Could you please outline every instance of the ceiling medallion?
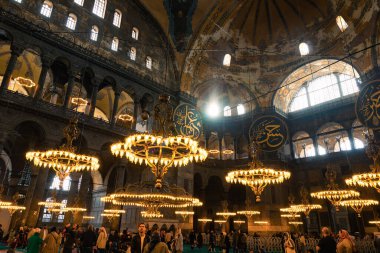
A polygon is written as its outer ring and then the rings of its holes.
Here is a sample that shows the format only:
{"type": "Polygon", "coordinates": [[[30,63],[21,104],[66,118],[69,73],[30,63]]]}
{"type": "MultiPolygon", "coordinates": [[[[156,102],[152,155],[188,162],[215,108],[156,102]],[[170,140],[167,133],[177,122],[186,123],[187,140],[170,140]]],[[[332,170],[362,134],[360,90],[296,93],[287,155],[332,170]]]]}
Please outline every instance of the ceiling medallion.
{"type": "Polygon", "coordinates": [[[248,168],[240,170],[235,170],[228,173],[225,180],[229,183],[241,184],[250,187],[254,193],[256,197],[256,201],[259,202],[261,201],[261,195],[265,188],[267,186],[271,184],[279,184],[290,178],[291,174],[289,171],[281,170],[277,170],[269,167],[265,167],[262,162],[259,161],[257,157],[258,155],[258,148],[254,142],[253,147],[253,160],[248,164],[248,168]]]}
{"type": "Polygon", "coordinates": [[[66,140],[66,144],[64,144],[58,149],[52,149],[45,151],[31,151],[26,153],[26,159],[33,162],[34,165],[40,167],[50,168],[54,170],[60,181],[60,189],[62,189],[64,179],[68,176],[73,172],[83,171],[87,170],[92,171],[98,170],[100,166],[98,158],[86,155],[79,154],[75,153],[77,148],[73,145],[73,141],[77,139],[80,135],[80,131],[77,125],[78,121],[78,117],[75,117],[70,120],[69,125],[64,128],[64,136],[66,140]]]}
{"type": "Polygon", "coordinates": [[[162,181],[164,176],[170,167],[181,167],[193,162],[204,161],[207,157],[207,151],[199,147],[198,142],[189,137],[180,135],[175,136],[173,130],[174,130],[173,121],[173,110],[172,106],[169,102],[169,95],[159,95],[160,102],[154,108],[154,115],[153,130],[151,134],[147,133],[135,134],[125,138],[124,142],[115,143],[111,147],[111,151],[114,156],[125,157],[130,161],[136,164],[144,164],[150,167],[156,179],[155,188],[162,188],[162,181]]]}

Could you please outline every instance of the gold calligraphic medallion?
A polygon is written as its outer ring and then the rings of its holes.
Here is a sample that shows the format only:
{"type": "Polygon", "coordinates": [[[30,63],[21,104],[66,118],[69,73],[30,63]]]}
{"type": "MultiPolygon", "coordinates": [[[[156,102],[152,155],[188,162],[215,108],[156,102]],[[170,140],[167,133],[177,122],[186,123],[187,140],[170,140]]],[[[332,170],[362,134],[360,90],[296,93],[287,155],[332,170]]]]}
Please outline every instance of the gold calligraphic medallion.
{"type": "Polygon", "coordinates": [[[373,129],[380,129],[380,80],[373,80],[368,83],[360,92],[356,104],[356,111],[357,117],[362,124],[367,127],[373,129]]]}
{"type": "Polygon", "coordinates": [[[286,142],[288,137],[288,128],[286,122],[279,117],[274,115],[266,115],[256,119],[251,125],[249,132],[250,139],[258,145],[261,150],[266,151],[273,151],[277,150],[283,146],[286,142]]]}
{"type": "Polygon", "coordinates": [[[202,121],[201,112],[197,111],[195,107],[189,104],[180,104],[175,110],[173,115],[173,119],[175,127],[177,134],[195,139],[199,138],[202,132],[202,121]]]}

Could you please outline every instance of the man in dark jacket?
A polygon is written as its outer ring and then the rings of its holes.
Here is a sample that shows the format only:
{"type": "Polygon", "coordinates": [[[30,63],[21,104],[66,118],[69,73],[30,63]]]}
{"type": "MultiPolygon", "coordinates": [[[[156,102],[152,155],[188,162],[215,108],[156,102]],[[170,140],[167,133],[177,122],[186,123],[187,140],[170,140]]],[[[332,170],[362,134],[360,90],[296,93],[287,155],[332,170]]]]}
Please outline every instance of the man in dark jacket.
{"type": "Polygon", "coordinates": [[[83,251],[85,252],[83,253],[92,253],[93,251],[93,247],[96,245],[97,237],[94,231],[94,229],[92,225],[89,225],[87,231],[85,231],[82,235],[80,239],[83,251]]]}
{"type": "Polygon", "coordinates": [[[75,239],[75,233],[72,231],[70,223],[65,226],[65,240],[63,246],[63,253],[72,253],[73,247],[74,249],[75,239]]]}
{"type": "Polygon", "coordinates": [[[150,238],[146,235],[146,228],[144,223],[140,223],[138,227],[138,234],[136,235],[132,238],[131,253],[142,253],[145,246],[147,244],[150,242],[150,238]]]}
{"type": "Polygon", "coordinates": [[[319,253],[327,253],[336,252],[336,242],[332,236],[331,237],[330,232],[328,228],[327,227],[323,227],[322,230],[322,237],[317,246],[316,247],[316,251],[319,253]]]}

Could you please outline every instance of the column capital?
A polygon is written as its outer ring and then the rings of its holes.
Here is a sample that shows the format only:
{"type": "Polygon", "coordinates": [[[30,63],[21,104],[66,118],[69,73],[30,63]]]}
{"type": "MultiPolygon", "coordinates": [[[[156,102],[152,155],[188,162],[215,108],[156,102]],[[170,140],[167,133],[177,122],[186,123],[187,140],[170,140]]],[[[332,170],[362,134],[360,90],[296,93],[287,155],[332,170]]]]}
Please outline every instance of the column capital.
{"type": "Polygon", "coordinates": [[[11,48],[11,54],[18,56],[22,54],[25,49],[25,46],[23,44],[14,42],[11,45],[10,50],[11,48]]]}
{"type": "Polygon", "coordinates": [[[91,82],[94,88],[95,87],[99,87],[99,86],[102,81],[102,79],[98,77],[93,77],[91,80],[91,82]]]}
{"type": "Polygon", "coordinates": [[[120,96],[122,91],[121,87],[117,86],[115,86],[114,91],[115,98],[116,96],[120,96]]]}

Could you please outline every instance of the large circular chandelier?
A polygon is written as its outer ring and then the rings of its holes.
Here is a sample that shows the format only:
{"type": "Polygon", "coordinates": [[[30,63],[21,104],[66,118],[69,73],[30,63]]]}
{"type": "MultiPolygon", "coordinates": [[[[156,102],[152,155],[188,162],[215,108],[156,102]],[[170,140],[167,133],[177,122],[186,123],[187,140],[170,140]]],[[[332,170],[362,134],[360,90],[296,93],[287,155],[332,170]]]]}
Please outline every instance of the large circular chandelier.
{"type": "Polygon", "coordinates": [[[361,217],[361,213],[364,207],[369,206],[378,205],[379,203],[379,201],[370,199],[353,199],[349,200],[345,200],[340,202],[340,204],[341,206],[350,207],[357,213],[358,217],[361,217]]]}
{"type": "Polygon", "coordinates": [[[248,219],[252,217],[254,215],[259,215],[260,213],[260,211],[250,210],[243,210],[235,212],[239,215],[245,215],[248,219]]]}
{"type": "Polygon", "coordinates": [[[66,140],[66,144],[64,144],[58,149],[52,149],[45,151],[31,151],[26,153],[26,159],[33,162],[35,166],[48,168],[54,170],[60,181],[60,188],[64,187],[63,186],[63,182],[66,177],[70,175],[70,173],[75,172],[87,170],[91,171],[98,170],[100,165],[98,158],[86,155],[79,154],[75,153],[77,148],[73,145],[73,141],[77,139],[80,135],[80,131],[77,125],[78,121],[77,117],[73,117],[70,121],[69,125],[64,128],[64,135],[66,140]]]}
{"type": "Polygon", "coordinates": [[[368,144],[366,148],[366,152],[367,156],[373,160],[373,164],[371,167],[371,172],[358,174],[353,175],[351,178],[345,180],[346,184],[350,186],[370,187],[375,188],[380,194],[380,144],[376,142],[375,137],[369,134],[365,134],[366,138],[368,142],[368,144]]]}
{"type": "Polygon", "coordinates": [[[156,179],[155,187],[159,189],[162,185],[162,181],[164,176],[170,167],[181,167],[193,162],[204,161],[207,157],[207,151],[199,146],[197,141],[185,136],[174,134],[173,119],[173,108],[169,101],[170,97],[167,95],[159,95],[159,102],[154,109],[154,117],[153,130],[151,134],[147,133],[135,134],[128,137],[122,142],[115,143],[111,147],[111,151],[114,156],[125,157],[130,161],[136,164],[144,164],[150,167],[156,179]]]}
{"type": "Polygon", "coordinates": [[[162,187],[158,189],[154,187],[155,182],[144,182],[142,183],[130,184],[123,188],[117,190],[116,192],[102,198],[102,201],[111,203],[115,205],[142,207],[146,209],[146,214],[157,213],[162,208],[184,208],[198,206],[202,206],[203,204],[198,198],[194,198],[182,188],[174,185],[169,185],[162,181],[162,187]]]}
{"type": "Polygon", "coordinates": [[[278,170],[264,166],[263,163],[258,160],[257,155],[258,149],[254,143],[253,148],[253,161],[248,164],[248,168],[239,170],[230,171],[225,178],[228,183],[241,184],[250,187],[254,193],[256,197],[256,201],[259,202],[261,201],[261,195],[267,185],[274,184],[279,184],[290,178],[291,174],[289,171],[282,170],[278,170]]]}
{"type": "Polygon", "coordinates": [[[312,204],[304,203],[306,204],[291,205],[291,207],[295,212],[299,212],[304,213],[306,217],[309,217],[310,212],[313,210],[323,209],[322,208],[322,206],[318,204],[312,204]]]}
{"type": "Polygon", "coordinates": [[[310,196],[314,198],[321,199],[325,199],[331,202],[332,205],[335,206],[336,210],[339,211],[339,207],[340,203],[344,200],[353,198],[361,196],[360,195],[360,193],[354,190],[350,189],[339,189],[337,184],[335,183],[336,177],[337,176],[336,171],[329,166],[328,167],[325,174],[325,176],[328,181],[327,188],[329,189],[310,193],[310,196]]]}

